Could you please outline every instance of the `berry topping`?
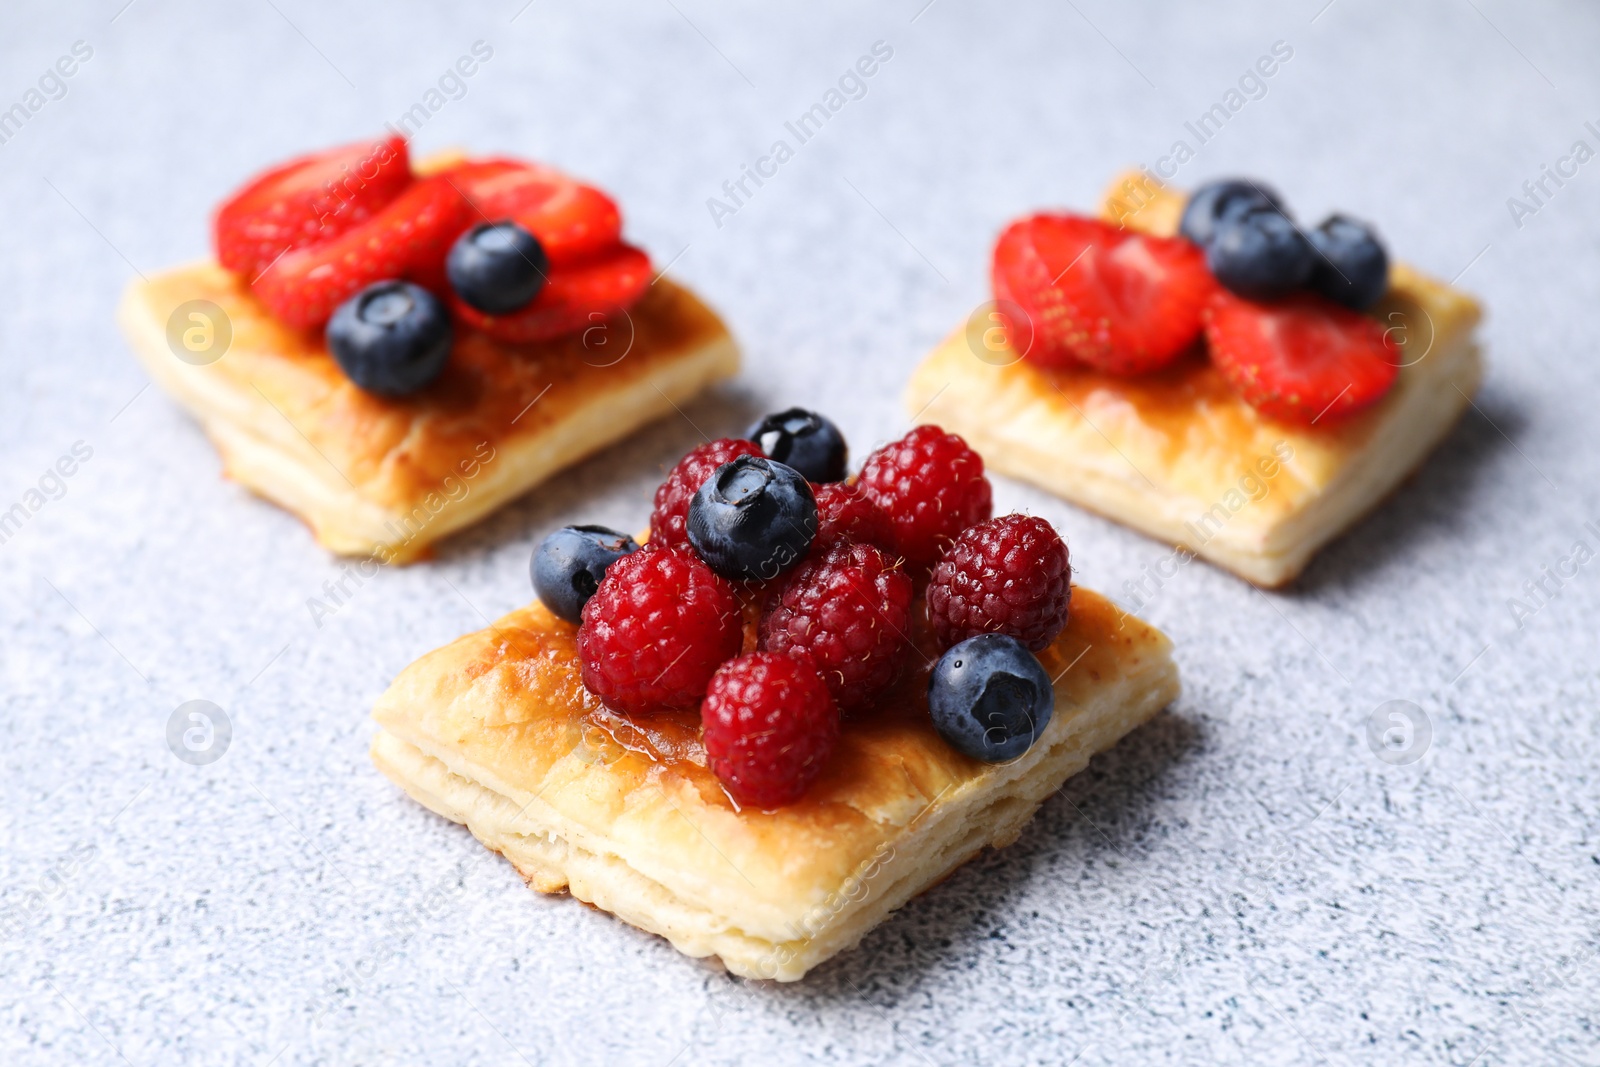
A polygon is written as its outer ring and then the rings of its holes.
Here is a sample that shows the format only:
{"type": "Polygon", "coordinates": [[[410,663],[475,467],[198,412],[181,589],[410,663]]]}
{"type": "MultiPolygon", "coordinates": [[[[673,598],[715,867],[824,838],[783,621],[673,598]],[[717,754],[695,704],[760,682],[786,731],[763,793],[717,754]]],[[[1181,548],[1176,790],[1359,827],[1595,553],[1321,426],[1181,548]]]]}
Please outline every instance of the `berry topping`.
{"type": "Polygon", "coordinates": [[[530,572],[535,592],[547,608],[558,617],[573,623],[580,622],[583,607],[596,591],[609,566],[617,560],[638,550],[639,546],[631,537],[601,525],[566,526],[547,535],[534,551],[530,563],[530,572]]]}
{"type": "Polygon", "coordinates": [[[710,768],[737,803],[768,810],[798,801],[821,773],[837,741],[840,727],[838,709],[812,667],[801,658],[755,651],[724,664],[712,678],[702,705],[703,738],[710,768]]]}
{"type": "Polygon", "coordinates": [[[835,482],[813,486],[818,513],[818,528],[812,551],[813,556],[841,541],[874,545],[892,551],[895,545],[892,528],[887,515],[866,494],[858,484],[835,482]]]}
{"type": "Polygon", "coordinates": [[[786,581],[760,624],[760,647],[774,652],[807,653],[842,710],[864,707],[895,680],[908,649],[914,583],[882,550],[867,544],[838,544],[823,555],[810,559],[786,581]]]}
{"type": "Polygon", "coordinates": [[[997,517],[967,528],[946,551],[937,565],[926,595],[927,614],[943,648],[983,633],[1001,633],[1015,638],[1034,652],[1047,647],[1066,625],[1070,594],[1070,567],[1067,547],[1052,525],[1042,518],[1015,514],[997,517]]]}
{"type": "Polygon", "coordinates": [[[1388,391],[1398,373],[1399,353],[1392,339],[1376,321],[1311,294],[1295,294],[1276,304],[1263,305],[1220,292],[1208,310],[1206,332],[1212,361],[1231,384],[1251,405],[1272,417],[1303,425],[1335,420],[1374,403],[1388,391]]]}
{"type": "Polygon", "coordinates": [[[817,528],[816,504],[808,482],[795,469],[762,456],[741,456],[719,467],[700,487],[690,501],[686,534],[691,545],[715,572],[732,580],[759,582],[770,580],[801,561],[809,550],[817,528]]]}
{"type": "Polygon", "coordinates": [[[390,280],[373,283],[340,305],[326,326],[326,344],[346,376],[361,389],[383,396],[400,396],[417,391],[438,377],[448,360],[452,344],[452,326],[443,305],[429,291],[409,282],[390,280]]]}
{"type": "Polygon", "coordinates": [[[1259,208],[1282,210],[1282,200],[1276,192],[1264,184],[1247,179],[1222,179],[1202,185],[1189,197],[1180,222],[1179,232],[1184,237],[1204,247],[1212,240],[1214,230],[1219,221],[1259,208]]]}
{"type": "Polygon", "coordinates": [[[620,242],[621,218],[615,203],[603,192],[550,167],[511,159],[493,158],[466,162],[444,173],[476,209],[475,218],[515,221],[537,237],[553,265],[578,263],[610,250],[620,242]]]}
{"type": "Polygon", "coordinates": [[[448,248],[468,223],[470,208],[443,177],[418,180],[372,217],[335,238],[286,253],[260,275],[252,287],[273,315],[294,328],[309,328],[322,325],[343,301],[377,280],[440,272],[448,248]]]}
{"type": "Polygon", "coordinates": [[[527,230],[515,222],[506,221],[475,226],[459,237],[448,254],[446,268],[450,286],[463,301],[477,310],[498,315],[516,311],[532,301],[544,284],[551,265],[539,241],[527,230]]]}
{"type": "Polygon", "coordinates": [[[1368,308],[1384,295],[1388,287],[1388,257],[1372,226],[1340,215],[1332,215],[1306,236],[1318,254],[1309,285],[1314,292],[1341,305],[1360,311],[1368,308]]]}
{"type": "Polygon", "coordinates": [[[984,472],[983,459],[958,436],[946,433],[937,426],[923,425],[869,455],[857,482],[868,497],[884,511],[891,524],[895,548],[911,568],[923,573],[936,561],[948,543],[967,527],[990,517],[993,493],[984,472]]]}
{"type": "Polygon", "coordinates": [[[542,290],[527,306],[505,315],[487,315],[459,299],[453,301],[453,310],[463,321],[494,338],[509,343],[530,343],[548,340],[604,323],[607,318],[632,306],[651,284],[650,258],[639,249],[620,244],[600,258],[577,264],[558,264],[554,261],[542,290]]]}
{"type": "Polygon", "coordinates": [[[845,478],[848,452],[845,440],[835,424],[819,414],[800,408],[792,408],[783,412],[767,415],[748,430],[746,436],[760,445],[766,455],[795,469],[813,483],[839,482],[845,478]]]}
{"type": "Polygon", "coordinates": [[[688,545],[687,520],[691,500],[704,482],[723,465],[741,456],[761,454],[759,446],[746,439],[721,438],[696,447],[674,466],[655,493],[653,510],[650,519],[650,546],[679,547],[688,545]]]}
{"type": "Polygon", "coordinates": [[[743,638],[740,608],[731,586],[686,549],[667,549],[628,554],[615,561],[583,608],[578,643],[583,684],[612,708],[628,714],[695,705],[705,695],[706,685],[719,665],[739,652],[743,638]]]}
{"type": "Polygon", "coordinates": [[[1031,362],[1060,367],[1076,361],[1109,373],[1129,375],[1153,371],[1173,361],[1194,342],[1201,328],[1200,315],[1214,286],[1200,250],[1187,240],[1152,236],[1122,230],[1098,220],[1070,215],[1038,215],[1013,223],[1001,235],[995,249],[991,279],[996,300],[1010,300],[1022,308],[1031,320],[1035,338],[1025,355],[1031,362]]]}
{"type": "Polygon", "coordinates": [[[297,158],[257,176],[220,206],[214,221],[214,243],[220,265],[252,281],[287,250],[328,240],[360,224],[387,205],[412,182],[406,142],[401,136],[379,141],[360,143],[297,158]]]}
{"type": "Polygon", "coordinates": [[[1316,255],[1310,243],[1287,216],[1277,209],[1268,207],[1255,209],[1225,217],[1217,222],[1212,238],[1206,248],[1206,263],[1214,278],[1230,291],[1247,299],[1264,300],[1276,299],[1302,286],[1310,279],[1316,255]]]}
{"type": "Polygon", "coordinates": [[[1003,634],[983,634],[966,640],[946,651],[931,671],[927,698],[934,727],[948,744],[969,757],[990,763],[1013,760],[1027,751],[1047,727],[1054,710],[1054,693],[1051,680],[1036,657],[1019,640],[1003,634]]]}

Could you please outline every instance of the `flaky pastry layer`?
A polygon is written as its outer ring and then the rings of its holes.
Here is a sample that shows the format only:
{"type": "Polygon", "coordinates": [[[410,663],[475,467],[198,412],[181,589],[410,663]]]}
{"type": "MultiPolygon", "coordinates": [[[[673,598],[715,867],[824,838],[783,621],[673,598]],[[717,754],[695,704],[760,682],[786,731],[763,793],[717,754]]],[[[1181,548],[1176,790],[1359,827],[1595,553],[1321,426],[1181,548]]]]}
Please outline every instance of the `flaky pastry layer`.
{"type": "MultiPolygon", "coordinates": [[[[1482,312],[1473,298],[1401,264],[1393,265],[1390,291],[1372,313],[1401,344],[1404,364],[1393,389],[1375,406],[1343,421],[1308,427],[1279,422],[1259,413],[1235,393],[1199,350],[1162,372],[1129,380],[1084,369],[1047,370],[1019,360],[982,315],[947,338],[915,371],[905,395],[906,406],[919,418],[967,437],[992,469],[1025,481],[1210,560],[1261,586],[1274,587],[1292,582],[1318,550],[1382,500],[1439,445],[1468,405],[1482,378],[1482,362],[1472,334],[1482,312]]],[[[1160,235],[1175,234],[1184,199],[1138,173],[1115,182],[1102,212],[1108,220],[1160,235]]]]}
{"type": "Polygon", "coordinates": [[[662,277],[626,317],[550,343],[506,346],[472,330],[459,335],[442,377],[414,396],[394,399],[365,394],[345,377],[317,335],[291,330],[271,317],[242,280],[210,262],[165,273],[130,285],[118,314],[124,333],[154,380],[197,417],[221,454],[227,475],[303,518],[323,545],[340,554],[376,555],[388,562],[414,561],[436,540],[472,523],[576,461],[622,438],[739,369],[737,348],[720,319],[687,290],[662,277]],[[184,304],[200,299],[222,309],[232,338],[221,358],[200,365],[178,358],[169,339],[169,321],[184,304]]]}
{"type": "Polygon", "coordinates": [[[470,829],[484,844],[504,854],[535,890],[566,890],[695,956],[718,956],[731,971],[748,977],[796,980],[819,962],[852,946],[889,913],[987,847],[1009,845],[1041,803],[1088,760],[1165,707],[1178,693],[1178,676],[1166,637],[1089,590],[1077,588],[1068,629],[1039,657],[1056,681],[1056,714],[1027,754],[1005,765],[985,765],[961,756],[940,740],[926,717],[926,665],[913,672],[871,713],[849,720],[826,772],[800,803],[771,812],[737,808],[704,765],[696,712],[668,713],[632,725],[610,714],[580,685],[572,628],[535,603],[424,657],[406,669],[377,703],[373,759],[420,803],[470,829]]]}

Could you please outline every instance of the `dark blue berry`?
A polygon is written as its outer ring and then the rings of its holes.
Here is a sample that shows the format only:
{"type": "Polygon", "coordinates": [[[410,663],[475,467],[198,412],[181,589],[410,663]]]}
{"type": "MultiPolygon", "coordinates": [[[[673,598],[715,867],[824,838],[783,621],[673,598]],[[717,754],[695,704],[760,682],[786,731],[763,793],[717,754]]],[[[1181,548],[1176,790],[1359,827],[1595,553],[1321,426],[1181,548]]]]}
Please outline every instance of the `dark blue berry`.
{"type": "Polygon", "coordinates": [[[1309,285],[1312,290],[1332,301],[1357,310],[1367,309],[1385,294],[1388,287],[1388,259],[1386,251],[1373,229],[1367,224],[1337,214],[1327,218],[1307,236],[1317,254],[1309,285]]]}
{"type": "Polygon", "coordinates": [[[1254,209],[1269,208],[1283,210],[1281,199],[1275,191],[1260,183],[1244,179],[1223,179],[1204,184],[1192,194],[1186,205],[1180,224],[1180,234],[1203,247],[1211,241],[1217,223],[1225,218],[1233,217],[1254,209]]]}
{"type": "Polygon", "coordinates": [[[446,262],[447,275],[452,288],[469,305],[488,314],[508,314],[524,307],[535,298],[545,284],[549,269],[548,258],[538,238],[512,220],[478,225],[460,236],[450,250],[446,262]]]}
{"type": "Polygon", "coordinates": [[[948,744],[969,757],[993,764],[1021,757],[1042,734],[1052,718],[1055,699],[1051,680],[1037,658],[1017,638],[990,632],[964,640],[946,651],[932,670],[929,680],[928,701],[934,727],[948,744]]]}
{"type": "Polygon", "coordinates": [[[793,468],[765,457],[745,455],[723,465],[703,483],[690,502],[687,523],[687,539],[703,560],[717,573],[730,580],[767,581],[800,561],[808,552],[817,528],[817,506],[807,479],[793,468]]]}
{"type": "Polygon", "coordinates": [[[747,431],[746,437],[760,446],[767,456],[793,468],[813,483],[841,482],[846,476],[848,453],[846,442],[835,424],[820,414],[799,408],[792,408],[782,412],[765,416],[747,431]]]}
{"type": "Polygon", "coordinates": [[[1289,218],[1275,208],[1264,208],[1221,219],[1206,250],[1207,265],[1216,280],[1233,293],[1250,300],[1273,300],[1303,286],[1310,278],[1317,256],[1310,243],[1289,218]]]}
{"type": "Polygon", "coordinates": [[[631,536],[602,526],[581,525],[564,527],[549,534],[535,549],[530,564],[533,586],[539,598],[552,613],[570,622],[580,623],[582,608],[596,590],[610,564],[640,548],[631,536]]]}
{"type": "Polygon", "coordinates": [[[325,335],[328,348],[351,381],[366,391],[385,396],[400,396],[419,390],[439,376],[449,358],[453,336],[449,317],[440,301],[429,291],[409,282],[390,280],[373,283],[340,305],[328,322],[325,335]]]}

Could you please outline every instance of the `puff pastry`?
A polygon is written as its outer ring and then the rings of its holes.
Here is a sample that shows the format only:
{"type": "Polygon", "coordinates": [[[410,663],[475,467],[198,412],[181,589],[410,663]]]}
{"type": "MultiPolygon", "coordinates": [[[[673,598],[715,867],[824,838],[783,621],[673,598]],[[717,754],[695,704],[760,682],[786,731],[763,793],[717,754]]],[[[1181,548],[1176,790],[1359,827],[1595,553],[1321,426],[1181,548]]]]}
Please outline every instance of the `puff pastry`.
{"type": "Polygon", "coordinates": [[[743,977],[791,981],[856,942],[895,909],[982,850],[1011,843],[1040,804],[1089,761],[1175,699],[1180,685],[1166,636],[1087,589],[1074,589],[1069,627],[1039,658],[1056,680],[1056,712],[1044,735],[1019,760],[988,766],[961,756],[939,739],[928,720],[924,696],[926,670],[915,671],[871,714],[848,721],[826,772],[799,804],[772,812],[736,809],[704,764],[696,712],[666,713],[630,726],[604,709],[579,681],[574,627],[557,619],[536,602],[409,665],[377,703],[372,758],[381,769],[423,805],[469,828],[484,845],[505,855],[533,889],[550,894],[564,890],[698,957],[714,956],[743,977]]]}
{"type": "MultiPolygon", "coordinates": [[[[721,320],[689,291],[662,277],[616,324],[543,344],[506,346],[474,332],[460,333],[444,374],[427,389],[411,397],[390,400],[365,393],[348,381],[318,337],[290,329],[271,318],[242,280],[208,262],[136,281],[128,289],[118,314],[123,331],[153,379],[197,417],[223,457],[225,474],[303,518],[321,543],[338,554],[376,555],[385,562],[412,562],[439,538],[473,523],[568,465],[624,437],[738,369],[738,350],[721,320]],[[178,359],[168,344],[168,323],[176,308],[198,299],[220,306],[231,327],[231,342],[220,358],[200,366],[178,359]]],[[[417,169],[437,168],[453,157],[440,156],[417,169]]]]}
{"type": "MultiPolygon", "coordinates": [[[[1318,549],[1378,504],[1437,447],[1469,404],[1484,370],[1473,333],[1482,311],[1472,297],[1401,264],[1392,265],[1390,291],[1371,313],[1392,329],[1406,361],[1392,390],[1374,407],[1336,425],[1301,427],[1273,421],[1242,400],[1198,352],[1163,372],[1129,380],[1082,369],[1046,370],[1018,360],[1003,348],[982,350],[968,336],[982,324],[956,331],[923,361],[911,379],[904,401],[917,420],[936,423],[965,437],[993,469],[1036,485],[1226,568],[1260,586],[1279,587],[1295,579],[1318,549]]],[[[1101,212],[1107,220],[1161,235],[1175,234],[1185,198],[1135,171],[1115,181],[1101,212]]]]}

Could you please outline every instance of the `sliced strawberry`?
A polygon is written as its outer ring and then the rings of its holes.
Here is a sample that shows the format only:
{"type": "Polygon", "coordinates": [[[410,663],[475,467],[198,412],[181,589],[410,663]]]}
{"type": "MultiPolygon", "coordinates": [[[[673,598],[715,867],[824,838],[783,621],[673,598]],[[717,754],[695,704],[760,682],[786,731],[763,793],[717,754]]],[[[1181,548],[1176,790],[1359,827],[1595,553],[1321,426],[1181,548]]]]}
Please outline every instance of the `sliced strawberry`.
{"type": "Polygon", "coordinates": [[[1395,382],[1400,361],[1399,349],[1379,322],[1313,294],[1297,294],[1272,304],[1255,303],[1219,289],[1207,310],[1205,331],[1212,361],[1244,399],[1268,416],[1299,424],[1327,424],[1378,401],[1395,382]]]}
{"type": "Polygon", "coordinates": [[[482,221],[516,220],[539,239],[553,265],[580,262],[612,249],[620,242],[621,215],[614,201],[605,193],[547,166],[502,158],[469,161],[444,172],[475,207],[482,221]]]}
{"type": "Polygon", "coordinates": [[[275,317],[296,328],[313,328],[324,324],[341,302],[367,285],[386,278],[442,275],[442,262],[455,238],[470,225],[474,214],[462,196],[441,176],[418,180],[369,220],[332,240],[288,252],[266,269],[252,287],[275,317]]]}
{"type": "Polygon", "coordinates": [[[252,281],[285,251],[331,239],[362,223],[393,200],[412,182],[406,140],[397,136],[380,141],[360,143],[297,158],[257,176],[220,206],[214,219],[214,239],[219,263],[252,281]]]}
{"type": "Polygon", "coordinates": [[[460,320],[499,340],[515,343],[549,340],[591,326],[635,303],[643,294],[651,280],[651,264],[647,254],[636,248],[620,244],[613,253],[580,265],[553,266],[545,286],[528,306],[509,315],[491,316],[475,309],[452,296],[452,309],[460,320]]]}
{"type": "Polygon", "coordinates": [[[1035,337],[1025,357],[1042,365],[1063,366],[1076,361],[1113,374],[1132,375],[1150,372],[1178,358],[1200,335],[1202,310],[1215,287],[1199,248],[1186,240],[1138,234],[1083,216],[1041,214],[1015,222],[1001,234],[993,254],[992,281],[995,299],[1012,301],[1031,317],[1035,337]]]}

